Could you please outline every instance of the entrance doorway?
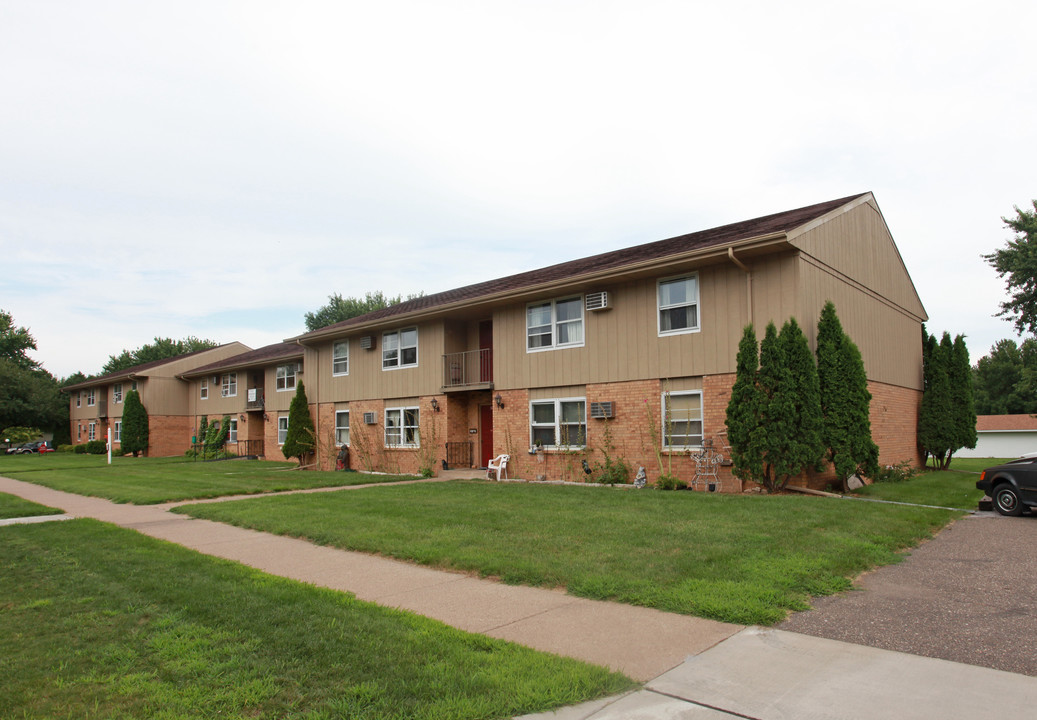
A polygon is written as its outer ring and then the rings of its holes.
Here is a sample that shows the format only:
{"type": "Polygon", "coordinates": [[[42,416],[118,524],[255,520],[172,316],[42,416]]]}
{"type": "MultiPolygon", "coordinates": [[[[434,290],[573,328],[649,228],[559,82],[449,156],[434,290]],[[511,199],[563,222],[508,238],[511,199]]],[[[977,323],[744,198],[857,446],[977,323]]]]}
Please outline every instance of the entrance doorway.
{"type": "Polygon", "coordinates": [[[489,460],[494,457],[493,428],[492,405],[487,404],[479,406],[480,424],[480,467],[487,467],[489,460]]]}

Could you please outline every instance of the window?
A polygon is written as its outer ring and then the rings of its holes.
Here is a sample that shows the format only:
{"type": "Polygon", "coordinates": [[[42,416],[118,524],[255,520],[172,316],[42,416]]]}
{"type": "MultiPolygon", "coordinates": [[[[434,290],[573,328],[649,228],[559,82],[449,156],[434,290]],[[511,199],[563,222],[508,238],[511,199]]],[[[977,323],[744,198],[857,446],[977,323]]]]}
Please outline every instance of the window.
{"type": "Polygon", "coordinates": [[[136,380],[131,381],[131,390],[133,391],[137,391],[138,389],[138,384],[136,380]]]}
{"type": "Polygon", "coordinates": [[[82,436],[83,427],[81,423],[77,425],[77,440],[81,440],[82,436]]]}
{"type": "Polygon", "coordinates": [[[221,376],[221,397],[234,397],[237,393],[237,384],[236,373],[229,373],[221,376]]]}
{"type": "Polygon", "coordinates": [[[531,402],[531,439],[533,444],[539,444],[545,448],[580,447],[586,445],[586,404],[584,398],[537,401],[531,402]]]}
{"type": "Polygon", "coordinates": [[[279,445],[283,445],[286,439],[288,427],[288,416],[278,416],[278,422],[277,441],[279,445]]]}
{"type": "Polygon", "coordinates": [[[575,347],[584,345],[583,324],[583,297],[566,299],[535,304],[527,306],[527,351],[531,351],[567,347],[575,347]]]}
{"type": "Polygon", "coordinates": [[[659,335],[684,333],[698,331],[698,297],[697,274],[686,277],[659,281],[658,289],[659,335]]]}
{"type": "Polygon", "coordinates": [[[118,420],[114,422],[113,435],[112,442],[121,442],[121,432],[122,422],[118,420]]]}
{"type": "Polygon", "coordinates": [[[419,447],[419,408],[415,407],[386,409],[385,414],[385,447],[419,447]]]}
{"type": "Polygon", "coordinates": [[[91,421],[88,425],[88,440],[92,441],[96,439],[96,423],[91,421]]]}
{"type": "Polygon", "coordinates": [[[663,393],[662,399],[664,438],[663,443],[665,449],[684,449],[702,446],[703,436],[702,407],[702,394],[697,391],[663,393]]]}
{"type": "Polygon", "coordinates": [[[112,390],[113,404],[117,404],[123,402],[123,386],[120,382],[119,384],[114,384],[112,390]]]}
{"type": "Polygon", "coordinates": [[[383,334],[383,369],[392,369],[418,365],[418,332],[416,327],[389,332],[383,334]]]}
{"type": "Polygon", "coordinates": [[[283,365],[279,365],[276,369],[276,391],[282,391],[293,390],[296,386],[296,375],[298,366],[294,363],[283,365]]]}
{"type": "Polygon", "coordinates": [[[200,399],[205,400],[208,398],[208,378],[202,378],[200,385],[200,399]]]}
{"type": "Polygon", "coordinates": [[[233,443],[238,443],[238,420],[235,418],[231,418],[229,421],[228,442],[233,443]]]}
{"type": "Polygon", "coordinates": [[[349,445],[350,439],[349,435],[350,431],[349,422],[350,414],[348,410],[343,411],[336,411],[335,418],[335,436],[337,445],[349,445]]]}
{"type": "Polygon", "coordinates": [[[333,375],[347,375],[349,371],[349,342],[347,340],[334,343],[332,351],[332,369],[333,375]]]}
{"type": "Polygon", "coordinates": [[[76,406],[77,408],[81,407],[83,393],[81,390],[76,396],[76,406]]]}
{"type": "Polygon", "coordinates": [[[87,391],[87,406],[89,407],[95,405],[96,397],[94,388],[87,391]]]}

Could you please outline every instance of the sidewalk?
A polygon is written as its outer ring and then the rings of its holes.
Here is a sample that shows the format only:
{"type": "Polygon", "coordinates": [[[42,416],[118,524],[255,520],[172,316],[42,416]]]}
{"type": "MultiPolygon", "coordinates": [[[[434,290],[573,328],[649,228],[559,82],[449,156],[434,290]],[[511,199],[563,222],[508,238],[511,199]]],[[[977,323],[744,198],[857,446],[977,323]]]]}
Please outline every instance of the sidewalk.
{"type": "Polygon", "coordinates": [[[157,506],[121,505],[0,477],[0,491],[63,510],[69,515],[106,521],[218,557],[233,560],[270,573],[354,594],[359,598],[435,618],[455,627],[606,666],[648,683],[642,691],[537,716],[559,720],[615,720],[619,718],[867,718],[976,718],[993,714],[1004,720],[1030,718],[1037,703],[1037,678],[774,630],[738,626],[644,608],[576,598],[559,591],[506,585],[457,573],[438,571],[392,560],[317,546],[306,542],[173,514],[168,509],[183,502],[157,506]]]}

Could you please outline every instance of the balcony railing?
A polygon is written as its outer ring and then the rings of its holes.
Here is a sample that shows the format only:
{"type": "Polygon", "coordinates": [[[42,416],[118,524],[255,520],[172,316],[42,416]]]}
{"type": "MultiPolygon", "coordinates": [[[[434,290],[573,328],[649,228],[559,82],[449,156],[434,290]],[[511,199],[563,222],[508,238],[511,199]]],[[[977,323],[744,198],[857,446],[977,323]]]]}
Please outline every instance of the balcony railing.
{"type": "Polygon", "coordinates": [[[454,353],[444,355],[444,380],[443,385],[444,389],[479,387],[492,387],[493,380],[492,349],[484,349],[454,353]]]}
{"type": "Polygon", "coordinates": [[[247,390],[246,411],[264,411],[264,388],[250,388],[247,390]]]}

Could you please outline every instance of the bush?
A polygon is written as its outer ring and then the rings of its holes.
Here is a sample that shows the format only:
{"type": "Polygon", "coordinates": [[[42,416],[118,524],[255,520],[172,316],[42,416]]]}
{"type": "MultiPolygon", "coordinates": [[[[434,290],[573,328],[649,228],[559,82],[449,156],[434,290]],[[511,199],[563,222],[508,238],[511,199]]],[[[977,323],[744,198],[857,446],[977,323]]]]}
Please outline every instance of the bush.
{"type": "Polygon", "coordinates": [[[872,478],[874,482],[896,483],[908,480],[915,476],[919,473],[919,469],[914,466],[909,461],[905,460],[893,465],[889,465],[879,468],[872,478]]]}
{"type": "Polygon", "coordinates": [[[78,444],[73,447],[73,452],[76,454],[87,454],[87,444],[78,444]]]}
{"type": "Polygon", "coordinates": [[[125,452],[121,447],[117,448],[113,447],[112,452],[112,457],[120,457],[124,456],[125,452]]]}
{"type": "Polygon", "coordinates": [[[599,484],[628,484],[630,481],[630,468],[626,462],[620,458],[613,458],[607,455],[604,463],[595,463],[594,470],[595,475],[594,478],[599,484]]]}
{"type": "Polygon", "coordinates": [[[107,453],[107,443],[103,440],[91,440],[86,443],[84,447],[86,449],[83,451],[89,454],[100,455],[107,453]]]}
{"type": "Polygon", "coordinates": [[[688,486],[687,482],[674,476],[663,474],[665,475],[660,475],[655,484],[655,488],[661,490],[679,490],[686,489],[688,486]]]}
{"type": "Polygon", "coordinates": [[[57,447],[57,451],[63,453],[69,453],[74,452],[74,445],[70,444],[62,444],[57,447]]]}

